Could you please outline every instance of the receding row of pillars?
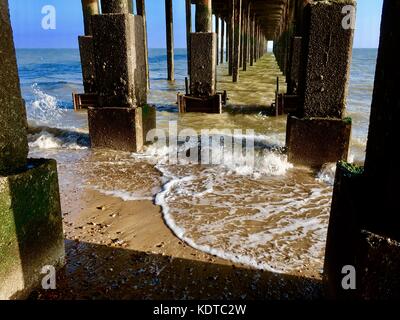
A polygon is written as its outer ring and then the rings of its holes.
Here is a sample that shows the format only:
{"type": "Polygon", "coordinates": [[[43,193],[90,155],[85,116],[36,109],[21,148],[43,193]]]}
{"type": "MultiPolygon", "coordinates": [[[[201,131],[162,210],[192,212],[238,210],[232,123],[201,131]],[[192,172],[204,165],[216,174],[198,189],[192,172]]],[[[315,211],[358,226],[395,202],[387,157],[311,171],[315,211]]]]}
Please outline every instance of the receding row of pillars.
{"type": "Polygon", "coordinates": [[[221,44],[219,49],[220,53],[220,57],[216,64],[221,63],[228,62],[228,73],[232,76],[233,82],[239,81],[239,70],[247,71],[248,65],[253,66],[256,61],[264,54],[265,48],[266,40],[262,32],[262,29],[257,17],[256,13],[252,7],[252,3],[248,1],[238,0],[229,0],[228,6],[229,10],[228,16],[223,16],[215,15],[216,32],[219,40],[216,42],[221,44]],[[224,53],[227,54],[224,60],[224,53]]]}
{"type": "MultiPolygon", "coordinates": [[[[266,41],[256,14],[251,5],[251,2],[240,0],[228,0],[229,13],[226,17],[215,13],[215,31],[217,35],[217,50],[216,65],[228,62],[228,71],[234,82],[239,81],[239,71],[242,67],[243,72],[247,70],[248,65],[252,66],[264,53],[266,41]]],[[[208,17],[212,16],[212,0],[200,0],[196,2],[195,32],[212,32],[212,20],[208,17]]],[[[192,25],[191,0],[186,0],[186,25],[188,56],[188,73],[190,76],[190,33],[193,32],[192,25]]],[[[168,60],[168,65],[173,64],[173,61],[168,60]]]]}
{"type": "MultiPolygon", "coordinates": [[[[232,76],[233,82],[237,82],[239,78],[239,69],[246,71],[248,65],[253,66],[256,61],[263,55],[265,47],[265,38],[262,33],[261,28],[256,13],[253,9],[250,2],[242,0],[229,0],[229,15],[225,17],[215,14],[215,22],[217,37],[217,53],[216,64],[228,62],[228,73],[232,76]]],[[[173,0],[165,0],[166,35],[167,57],[167,80],[175,80],[174,61],[174,33],[173,0]]],[[[212,0],[197,0],[196,7],[195,32],[212,32],[212,21],[209,17],[212,12],[212,0]]],[[[133,5],[131,0],[103,0],[101,3],[102,9],[106,12],[113,11],[128,12],[133,13],[133,5]]],[[[99,9],[98,0],[82,0],[85,25],[85,35],[91,35],[92,31],[89,21],[90,15],[99,14],[99,9]]],[[[186,25],[188,56],[188,73],[190,76],[190,33],[193,32],[192,26],[192,22],[191,0],[185,0],[186,8],[186,25]]],[[[136,0],[137,14],[143,16],[144,29],[147,30],[146,21],[145,0],[136,0]]],[[[147,38],[147,31],[146,33],[146,63],[147,77],[149,74],[147,38]]]]}

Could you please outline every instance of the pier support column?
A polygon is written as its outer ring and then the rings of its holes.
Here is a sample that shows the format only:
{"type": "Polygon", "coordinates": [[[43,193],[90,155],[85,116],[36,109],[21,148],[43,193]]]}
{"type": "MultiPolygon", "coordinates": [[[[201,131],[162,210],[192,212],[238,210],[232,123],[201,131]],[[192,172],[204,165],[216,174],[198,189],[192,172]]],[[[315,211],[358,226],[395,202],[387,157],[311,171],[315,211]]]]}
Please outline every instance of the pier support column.
{"type": "Polygon", "coordinates": [[[219,50],[220,32],[219,18],[218,15],[214,15],[215,17],[215,25],[216,41],[216,49],[217,53],[216,58],[216,65],[219,65],[219,60],[218,56],[219,50]]]}
{"type": "Polygon", "coordinates": [[[397,124],[400,116],[400,98],[396,84],[400,76],[400,67],[397,50],[400,39],[400,1],[384,0],[383,8],[379,45],[366,154],[365,167],[359,168],[356,177],[352,177],[347,171],[340,170],[342,166],[353,167],[348,164],[339,164],[335,183],[334,198],[338,205],[332,207],[328,232],[327,247],[325,259],[324,277],[329,289],[330,296],[334,298],[349,298],[348,293],[343,290],[341,283],[343,276],[341,272],[344,263],[351,264],[356,268],[357,286],[350,298],[394,300],[400,299],[400,282],[397,275],[400,268],[400,204],[397,198],[398,182],[400,178],[400,172],[395,150],[400,138],[400,130],[397,124]],[[342,181],[346,178],[350,180],[343,189],[342,181]],[[353,221],[352,228],[348,227],[348,220],[353,221]],[[362,183],[355,184],[357,178],[362,183]]]}
{"type": "Polygon", "coordinates": [[[212,32],[212,1],[210,0],[198,0],[196,4],[196,16],[195,20],[196,28],[196,32],[212,32]]]}
{"type": "Polygon", "coordinates": [[[64,264],[64,241],[56,161],[52,160],[40,159],[28,159],[27,122],[25,106],[21,94],[16,57],[7,0],[0,0],[0,49],[2,61],[2,67],[0,75],[0,299],[13,299],[26,298],[30,291],[39,285],[43,276],[41,272],[43,267],[50,265],[58,268],[64,264]]]}
{"type": "Polygon", "coordinates": [[[174,45],[173,22],[173,11],[172,0],[165,0],[166,25],[166,32],[167,54],[167,66],[168,72],[167,79],[170,81],[174,81],[175,77],[174,72],[174,45]]]}
{"type": "Polygon", "coordinates": [[[372,192],[381,203],[375,208],[380,210],[379,218],[373,211],[369,221],[370,231],[388,235],[400,241],[400,220],[397,214],[400,210],[400,204],[397,198],[398,182],[400,178],[400,170],[394,154],[394,147],[400,142],[400,130],[398,123],[400,116],[400,97],[396,83],[400,77],[400,65],[396,48],[400,40],[400,2],[384,0],[380,41],[376,71],[369,130],[365,164],[365,173],[370,182],[372,192]]]}
{"type": "Polygon", "coordinates": [[[101,0],[102,15],[103,14],[126,14],[131,13],[131,7],[129,4],[130,1],[133,1],[131,0],[101,0]]]}
{"type": "Polygon", "coordinates": [[[353,39],[353,30],[342,28],[343,16],[342,12],[343,6],[356,4],[353,0],[333,0],[321,2],[315,2],[308,4],[305,8],[305,18],[307,27],[305,31],[304,44],[306,51],[303,56],[304,72],[303,79],[300,79],[300,106],[298,114],[288,116],[287,135],[288,159],[292,163],[310,166],[320,166],[326,163],[347,159],[351,127],[351,119],[344,119],[353,39]]]}
{"type": "Polygon", "coordinates": [[[258,60],[258,50],[257,52],[258,44],[258,26],[257,22],[255,26],[254,41],[254,61],[257,62],[258,60]]]}
{"type": "Polygon", "coordinates": [[[198,32],[200,33],[192,33],[191,38],[191,52],[192,58],[191,73],[191,93],[196,96],[213,96],[216,92],[216,43],[217,39],[215,33],[198,32]]]}
{"type": "Polygon", "coordinates": [[[259,38],[258,37],[259,31],[259,27],[257,22],[255,23],[254,38],[254,49],[253,47],[254,53],[254,62],[257,62],[258,60],[258,49],[257,51],[258,46],[258,42],[259,38]]]}
{"type": "Polygon", "coordinates": [[[221,20],[221,40],[220,57],[220,63],[223,64],[224,62],[224,55],[225,33],[225,22],[223,18],[221,20]]]}
{"type": "Polygon", "coordinates": [[[90,20],[92,15],[99,14],[99,11],[98,0],[82,0],[82,6],[84,22],[84,31],[85,35],[91,35],[92,33],[91,21],[90,20]]]}
{"type": "Polygon", "coordinates": [[[244,30],[244,35],[243,39],[244,43],[243,49],[244,47],[243,58],[243,71],[247,71],[248,57],[249,45],[248,47],[249,37],[249,25],[250,7],[250,3],[248,3],[247,8],[244,15],[244,20],[245,18],[244,25],[245,29],[244,30]]]}
{"type": "Polygon", "coordinates": [[[193,112],[222,113],[222,97],[216,91],[216,84],[217,71],[216,67],[218,58],[217,45],[217,34],[212,32],[212,0],[201,0],[196,3],[196,32],[190,34],[190,53],[191,57],[190,76],[190,94],[182,95],[178,93],[178,104],[180,112],[193,112]]]}
{"type": "Polygon", "coordinates": [[[232,72],[233,82],[238,82],[239,78],[240,58],[241,50],[240,52],[241,40],[241,27],[242,5],[242,0],[235,0],[234,5],[235,3],[234,20],[234,43],[233,47],[234,47],[233,59],[232,68],[232,72]]]}
{"type": "Polygon", "coordinates": [[[235,4],[236,0],[229,0],[229,21],[228,30],[229,36],[228,34],[229,42],[229,47],[228,45],[229,51],[229,66],[228,64],[229,75],[232,76],[233,74],[233,70],[234,50],[234,44],[235,24],[235,4]]]}
{"type": "Polygon", "coordinates": [[[92,94],[97,92],[94,63],[93,41],[92,34],[91,16],[99,13],[99,8],[97,0],[82,0],[82,6],[84,21],[84,29],[85,35],[78,37],[80,55],[82,71],[82,75],[84,90],[85,93],[92,94]]]}
{"type": "Polygon", "coordinates": [[[191,81],[190,85],[191,89],[191,94],[198,97],[207,97],[215,95],[216,91],[216,70],[217,52],[216,50],[217,34],[212,32],[212,6],[210,0],[202,0],[197,3],[196,8],[196,33],[191,33],[191,55],[192,59],[191,70],[191,81]]]}
{"type": "Polygon", "coordinates": [[[94,49],[96,53],[95,58],[96,78],[98,82],[98,105],[89,109],[89,128],[92,147],[107,148],[131,152],[142,152],[144,136],[148,133],[143,130],[143,123],[151,120],[142,118],[148,116],[154,116],[154,112],[150,112],[153,108],[147,105],[147,84],[145,60],[144,29],[143,17],[125,13],[112,13],[92,16],[94,49]]]}
{"type": "Polygon", "coordinates": [[[97,92],[96,78],[94,62],[93,36],[80,36],[78,37],[80,56],[81,63],[84,92],[87,94],[93,94],[97,92]]]}
{"type": "MultiPolygon", "coordinates": [[[[137,15],[142,16],[143,21],[144,37],[145,60],[146,76],[147,86],[149,90],[150,87],[150,77],[149,72],[148,51],[148,43],[147,24],[146,13],[145,0],[136,0],[136,3],[137,15]]],[[[132,4],[132,0],[128,0],[131,2],[132,4]]]]}
{"type": "Polygon", "coordinates": [[[228,19],[225,19],[226,32],[225,41],[225,60],[224,58],[225,63],[228,63],[229,61],[229,24],[228,19]]]}
{"type": "Polygon", "coordinates": [[[187,65],[188,71],[188,75],[192,74],[191,73],[190,68],[191,62],[190,47],[190,35],[192,31],[192,21],[191,4],[191,0],[185,0],[186,8],[186,34],[187,54],[187,61],[188,67],[187,65]]]}
{"type": "Polygon", "coordinates": [[[299,84],[300,68],[301,57],[302,43],[302,37],[294,36],[291,41],[290,64],[290,68],[288,75],[288,94],[293,95],[297,95],[298,91],[299,84]]]}
{"type": "Polygon", "coordinates": [[[240,51],[239,60],[239,69],[243,67],[243,63],[244,45],[244,19],[245,14],[244,3],[245,0],[242,0],[241,12],[240,23],[240,48],[239,53],[240,51]]]}
{"type": "Polygon", "coordinates": [[[255,41],[254,37],[255,33],[255,15],[253,15],[251,19],[250,28],[250,66],[253,66],[255,61],[254,56],[254,45],[255,41]]]}

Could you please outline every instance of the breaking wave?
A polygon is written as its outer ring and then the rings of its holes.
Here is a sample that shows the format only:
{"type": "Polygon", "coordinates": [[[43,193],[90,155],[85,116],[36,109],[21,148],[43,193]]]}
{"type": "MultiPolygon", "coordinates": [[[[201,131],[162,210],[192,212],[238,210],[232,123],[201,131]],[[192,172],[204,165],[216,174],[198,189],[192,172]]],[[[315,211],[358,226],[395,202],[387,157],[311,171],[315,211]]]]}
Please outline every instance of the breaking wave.
{"type": "Polygon", "coordinates": [[[36,128],[34,129],[30,129],[30,133],[28,135],[28,140],[30,148],[34,149],[34,148],[46,150],[51,149],[60,149],[81,150],[90,148],[90,143],[89,136],[83,133],[49,128],[36,128]]]}

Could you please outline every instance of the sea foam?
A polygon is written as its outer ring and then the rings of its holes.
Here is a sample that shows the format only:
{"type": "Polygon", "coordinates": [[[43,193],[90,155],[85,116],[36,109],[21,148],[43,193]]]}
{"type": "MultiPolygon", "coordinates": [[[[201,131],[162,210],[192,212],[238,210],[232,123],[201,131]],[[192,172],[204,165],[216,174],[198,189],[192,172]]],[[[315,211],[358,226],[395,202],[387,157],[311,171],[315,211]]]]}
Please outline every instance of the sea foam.
{"type": "Polygon", "coordinates": [[[51,133],[43,129],[41,132],[28,134],[29,148],[36,148],[45,150],[50,149],[60,149],[81,150],[88,149],[89,145],[88,137],[85,135],[77,132],[73,132],[54,130],[59,134],[51,133]]]}

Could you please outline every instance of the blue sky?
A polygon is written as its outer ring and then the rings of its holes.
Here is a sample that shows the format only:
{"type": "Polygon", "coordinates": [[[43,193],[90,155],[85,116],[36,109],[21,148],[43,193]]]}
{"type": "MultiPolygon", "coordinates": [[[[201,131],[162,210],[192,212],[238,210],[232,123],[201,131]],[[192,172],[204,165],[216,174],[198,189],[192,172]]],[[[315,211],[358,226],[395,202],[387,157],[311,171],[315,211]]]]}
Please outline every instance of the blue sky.
{"type": "MultiPolygon", "coordinates": [[[[83,26],[81,4],[81,0],[9,0],[11,16],[13,27],[16,46],[19,48],[77,48],[77,36],[83,34],[83,26]],[[44,15],[40,12],[45,5],[53,5],[56,9],[56,21],[57,25],[55,30],[43,30],[41,24],[44,15]]],[[[372,48],[378,46],[380,20],[382,4],[383,0],[358,0],[357,20],[354,47],[361,48],[372,48]]],[[[165,48],[165,15],[164,0],[146,0],[149,43],[149,48],[165,48]]],[[[174,35],[176,48],[183,48],[186,46],[185,37],[185,0],[173,0],[174,12],[174,35]]]]}

